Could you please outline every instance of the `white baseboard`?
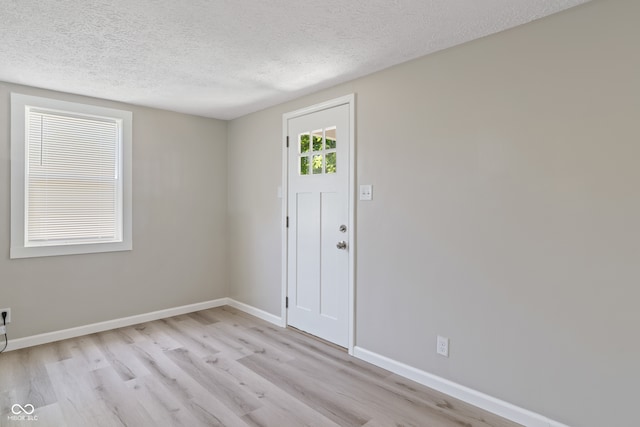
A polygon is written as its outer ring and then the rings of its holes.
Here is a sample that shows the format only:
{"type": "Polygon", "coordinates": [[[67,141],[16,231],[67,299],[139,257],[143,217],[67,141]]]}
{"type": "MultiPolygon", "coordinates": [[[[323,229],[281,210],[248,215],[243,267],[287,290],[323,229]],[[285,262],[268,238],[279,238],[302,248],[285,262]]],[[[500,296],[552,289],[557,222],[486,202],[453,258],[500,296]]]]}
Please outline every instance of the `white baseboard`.
{"type": "Polygon", "coordinates": [[[166,309],[97,323],[56,331],[31,336],[10,340],[7,347],[7,351],[19,349],[48,343],[104,331],[170,317],[215,307],[223,306],[228,304],[228,298],[221,298],[214,300],[208,301],[166,309]]]}
{"type": "Polygon", "coordinates": [[[10,340],[7,347],[6,351],[14,350],[48,343],[128,326],[184,314],[206,309],[228,305],[266,321],[281,327],[285,326],[282,318],[262,310],[227,297],[214,300],[171,308],[117,319],[56,331],[31,336],[10,340]]]}
{"type": "Polygon", "coordinates": [[[244,303],[235,300],[231,298],[227,298],[227,305],[237,309],[280,327],[285,327],[283,318],[272,314],[265,311],[244,303]]]}
{"type": "MultiPolygon", "coordinates": [[[[357,346],[353,350],[353,355],[358,358],[475,406],[527,427],[569,427],[566,425],[549,419],[541,415],[453,382],[357,346]]],[[[10,340],[6,350],[9,351],[48,343],[160,319],[226,305],[230,306],[273,324],[285,328],[284,319],[257,308],[230,298],[222,298],[214,300],[171,308],[97,323],[10,340]]]]}
{"type": "Polygon", "coordinates": [[[549,419],[541,415],[522,408],[448,380],[410,366],[357,346],[354,349],[354,356],[368,362],[443,393],[527,427],[569,427],[558,422],[549,419]]]}

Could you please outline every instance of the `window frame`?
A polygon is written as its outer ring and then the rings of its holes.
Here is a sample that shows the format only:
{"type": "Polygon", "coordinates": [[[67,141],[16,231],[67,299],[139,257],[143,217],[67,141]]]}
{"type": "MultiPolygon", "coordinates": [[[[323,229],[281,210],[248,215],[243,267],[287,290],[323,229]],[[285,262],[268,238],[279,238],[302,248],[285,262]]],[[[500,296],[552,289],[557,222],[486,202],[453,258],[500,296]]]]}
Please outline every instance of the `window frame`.
{"type": "Polygon", "coordinates": [[[132,112],[123,110],[16,93],[11,93],[11,236],[10,259],[123,251],[132,250],[132,112]],[[120,206],[122,210],[122,240],[117,242],[81,243],[61,243],[56,245],[34,246],[27,246],[25,229],[26,219],[26,202],[25,197],[27,189],[26,162],[26,112],[28,107],[37,109],[54,110],[80,115],[106,117],[121,121],[122,126],[120,158],[122,186],[122,197],[120,206]]]}

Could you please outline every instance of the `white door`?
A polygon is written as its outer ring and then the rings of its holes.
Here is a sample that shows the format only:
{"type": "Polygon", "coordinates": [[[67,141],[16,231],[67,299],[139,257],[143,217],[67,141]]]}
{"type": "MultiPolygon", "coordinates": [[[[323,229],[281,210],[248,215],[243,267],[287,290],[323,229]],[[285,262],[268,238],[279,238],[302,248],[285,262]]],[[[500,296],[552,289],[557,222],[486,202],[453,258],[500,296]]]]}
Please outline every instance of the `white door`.
{"type": "Polygon", "coordinates": [[[288,315],[288,324],[309,333],[344,347],[349,347],[349,224],[350,128],[350,112],[348,103],[287,120],[287,134],[289,138],[288,159],[288,269],[287,273],[288,315]]]}

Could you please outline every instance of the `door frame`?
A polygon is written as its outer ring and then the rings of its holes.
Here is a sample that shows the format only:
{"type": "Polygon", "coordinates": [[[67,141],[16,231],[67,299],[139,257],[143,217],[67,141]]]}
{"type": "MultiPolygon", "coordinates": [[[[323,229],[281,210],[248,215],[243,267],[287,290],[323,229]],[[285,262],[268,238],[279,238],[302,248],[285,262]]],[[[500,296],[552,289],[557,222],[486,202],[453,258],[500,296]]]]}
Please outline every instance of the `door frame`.
{"type": "Polygon", "coordinates": [[[349,178],[348,193],[349,199],[348,208],[349,212],[348,219],[348,239],[349,245],[348,270],[348,312],[348,352],[352,356],[355,344],[355,253],[356,249],[355,238],[355,164],[355,93],[283,114],[282,121],[282,225],[282,265],[281,312],[282,324],[285,328],[288,324],[288,314],[286,306],[286,300],[288,293],[288,229],[286,224],[288,213],[288,177],[289,173],[288,160],[289,150],[287,146],[288,122],[291,119],[345,104],[349,105],[349,178]]]}

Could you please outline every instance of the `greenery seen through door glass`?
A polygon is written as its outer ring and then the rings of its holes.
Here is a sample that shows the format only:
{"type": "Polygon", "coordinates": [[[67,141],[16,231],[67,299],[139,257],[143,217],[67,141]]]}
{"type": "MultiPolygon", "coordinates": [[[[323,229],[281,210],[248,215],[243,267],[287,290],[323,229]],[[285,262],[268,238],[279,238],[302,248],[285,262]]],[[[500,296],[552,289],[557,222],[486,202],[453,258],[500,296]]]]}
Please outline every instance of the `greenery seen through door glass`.
{"type": "Polygon", "coordinates": [[[322,137],[320,136],[313,135],[313,151],[320,151],[323,149],[322,145],[322,137]]]}
{"type": "Polygon", "coordinates": [[[305,153],[309,152],[310,145],[309,138],[309,134],[301,134],[299,137],[300,153],[305,153]]]}
{"type": "Polygon", "coordinates": [[[321,174],[323,171],[323,156],[321,155],[314,155],[313,157],[312,170],[313,174],[321,174]]]}
{"type": "Polygon", "coordinates": [[[305,156],[300,158],[300,175],[308,175],[309,173],[309,158],[305,156]]]}
{"type": "Polygon", "coordinates": [[[326,173],[329,174],[336,173],[336,154],[337,153],[333,152],[331,153],[327,153],[326,156],[326,173]]]}

